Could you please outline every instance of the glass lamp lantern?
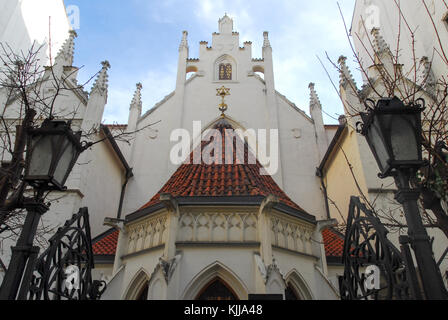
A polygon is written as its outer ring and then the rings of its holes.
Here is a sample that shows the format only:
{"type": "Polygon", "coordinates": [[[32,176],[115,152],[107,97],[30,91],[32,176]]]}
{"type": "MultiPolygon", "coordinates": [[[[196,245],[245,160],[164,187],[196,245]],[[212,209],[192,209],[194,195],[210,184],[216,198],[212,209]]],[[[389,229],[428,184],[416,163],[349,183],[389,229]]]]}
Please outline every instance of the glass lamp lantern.
{"type": "Polygon", "coordinates": [[[422,136],[421,113],[424,109],[424,99],[417,100],[415,105],[405,106],[401,100],[396,97],[393,98],[381,99],[374,108],[369,108],[369,112],[360,114],[362,121],[360,133],[364,135],[380,169],[380,177],[384,178],[391,175],[393,169],[410,168],[420,168],[424,163],[422,160],[422,136]]]}
{"type": "Polygon", "coordinates": [[[42,190],[65,190],[64,185],[80,154],[83,148],[80,142],[81,132],[74,133],[71,129],[70,124],[64,121],[56,121],[47,119],[43,123],[41,127],[36,129],[30,129],[29,134],[29,140],[26,161],[27,162],[24,180],[33,186],[42,190]]]}

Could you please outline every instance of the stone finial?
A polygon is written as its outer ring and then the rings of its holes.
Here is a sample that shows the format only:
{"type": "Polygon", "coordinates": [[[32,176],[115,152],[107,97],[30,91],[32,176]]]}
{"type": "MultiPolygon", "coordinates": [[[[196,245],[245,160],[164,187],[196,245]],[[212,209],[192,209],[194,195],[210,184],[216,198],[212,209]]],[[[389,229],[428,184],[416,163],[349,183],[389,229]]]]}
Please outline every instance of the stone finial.
{"type": "Polygon", "coordinates": [[[269,34],[266,30],[263,34],[264,39],[263,48],[267,47],[271,47],[270,42],[268,36],[269,34]]]}
{"type": "Polygon", "coordinates": [[[187,31],[183,31],[183,34],[181,42],[179,47],[179,51],[184,50],[182,49],[187,49],[189,48],[188,41],[188,33],[187,31]]]}
{"type": "Polygon", "coordinates": [[[435,91],[436,84],[436,80],[434,74],[432,70],[432,64],[429,60],[428,57],[425,56],[421,58],[420,62],[421,76],[420,83],[423,88],[431,92],[435,91]]]}
{"type": "Polygon", "coordinates": [[[102,64],[102,68],[92,88],[91,93],[91,94],[95,91],[97,90],[100,94],[101,95],[106,94],[106,98],[107,97],[108,83],[108,76],[107,72],[110,67],[110,63],[106,60],[101,63],[102,64]]]}
{"type": "Polygon", "coordinates": [[[72,66],[74,57],[74,40],[77,36],[77,35],[76,31],[70,29],[69,33],[69,37],[66,39],[58,53],[55,59],[62,58],[64,62],[64,65],[68,66],[72,66]]]}
{"type": "Polygon", "coordinates": [[[338,60],[339,67],[340,71],[340,85],[345,87],[350,83],[354,84],[353,85],[355,89],[356,87],[356,83],[351,72],[348,67],[346,63],[347,58],[344,56],[340,56],[338,60]]]}
{"type": "Polygon", "coordinates": [[[136,90],[134,94],[133,98],[131,102],[130,108],[137,108],[141,109],[142,107],[141,91],[143,87],[141,83],[137,83],[136,86],[136,90]]]}
{"type": "Polygon", "coordinates": [[[322,106],[319,98],[317,93],[315,89],[315,85],[314,83],[310,83],[309,85],[310,93],[310,108],[313,109],[317,107],[321,109],[322,109],[322,106]]]}
{"type": "Polygon", "coordinates": [[[231,34],[233,31],[233,19],[231,19],[225,12],[225,15],[218,21],[219,27],[219,33],[224,34],[231,34]]]}
{"type": "Polygon", "coordinates": [[[375,51],[376,54],[379,54],[385,52],[390,51],[390,49],[386,42],[382,36],[379,29],[377,28],[373,28],[371,32],[371,33],[373,37],[373,47],[375,51]]]}

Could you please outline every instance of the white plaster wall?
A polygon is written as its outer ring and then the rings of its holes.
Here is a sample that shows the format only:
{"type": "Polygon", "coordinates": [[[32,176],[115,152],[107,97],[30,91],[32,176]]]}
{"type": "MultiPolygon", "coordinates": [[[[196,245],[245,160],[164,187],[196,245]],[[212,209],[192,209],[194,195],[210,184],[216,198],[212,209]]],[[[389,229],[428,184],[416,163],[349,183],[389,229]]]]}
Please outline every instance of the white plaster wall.
{"type": "Polygon", "coordinates": [[[334,287],[339,289],[339,282],[338,277],[344,275],[344,266],[342,265],[329,265],[328,268],[328,279],[330,280],[334,287]]]}
{"type": "Polygon", "coordinates": [[[0,42],[9,44],[13,50],[18,52],[21,50],[27,52],[35,40],[38,46],[44,45],[39,57],[43,66],[48,64],[50,51],[48,46],[49,34],[49,17],[51,17],[51,49],[52,57],[54,58],[66,38],[71,27],[67,17],[63,0],[9,0],[0,2],[0,42]]]}
{"type": "Polygon", "coordinates": [[[123,267],[111,278],[109,282],[107,282],[107,286],[105,291],[101,297],[101,300],[119,300],[121,299],[121,295],[125,271],[125,268],[123,267]]]}
{"type": "Polygon", "coordinates": [[[91,162],[87,165],[81,165],[81,170],[86,170],[88,173],[88,180],[85,187],[82,191],[84,195],[82,205],[89,208],[91,231],[92,238],[109,229],[103,225],[104,217],[117,217],[122,185],[124,182],[124,170],[110,145],[107,140],[94,146],[93,148],[86,151],[92,153],[91,162]]]}
{"type": "MultiPolygon", "coordinates": [[[[182,256],[175,272],[178,276],[173,278],[169,285],[171,296],[167,296],[169,300],[183,299],[186,292],[194,282],[193,279],[197,279],[202,273],[217,262],[229,270],[238,280],[247,291],[248,294],[257,293],[255,273],[258,272],[253,257],[255,248],[252,246],[217,246],[183,245],[177,247],[182,256]]],[[[283,250],[274,250],[274,256],[280,269],[281,273],[284,278],[293,271],[297,272],[304,280],[307,286],[312,293],[314,299],[335,299],[337,296],[332,296],[332,292],[321,276],[316,276],[316,271],[314,266],[315,262],[315,258],[297,254],[293,254],[283,250]]],[[[150,276],[157,266],[159,259],[163,254],[162,250],[155,250],[147,253],[125,259],[126,267],[124,271],[122,291],[121,295],[123,298],[126,292],[134,278],[142,269],[150,276]]]]}
{"type": "Polygon", "coordinates": [[[336,133],[338,128],[336,127],[327,127],[325,128],[327,136],[327,137],[329,144],[330,144],[334,137],[336,133]]]}
{"type": "Polygon", "coordinates": [[[123,270],[122,283],[120,297],[119,299],[124,299],[127,292],[130,287],[132,282],[137,274],[142,270],[147,274],[149,279],[156,267],[159,261],[159,259],[163,254],[163,249],[159,250],[154,250],[147,254],[127,258],[124,260],[125,266],[123,270]]]}
{"type": "Polygon", "coordinates": [[[322,277],[315,268],[317,261],[315,258],[298,254],[292,254],[280,249],[273,249],[273,255],[276,260],[281,273],[284,277],[292,271],[295,271],[300,274],[309,289],[310,289],[314,299],[321,300],[338,299],[331,288],[322,277]]]}
{"type": "Polygon", "coordinates": [[[255,288],[254,279],[253,275],[255,270],[253,255],[254,247],[211,247],[192,246],[181,248],[183,255],[179,271],[181,276],[179,280],[178,299],[183,299],[183,295],[188,287],[193,278],[202,272],[206,268],[218,261],[229,269],[243,284],[249,290],[248,294],[254,292],[255,288]]]}
{"type": "MultiPolygon", "coordinates": [[[[63,119],[73,120],[73,130],[79,130],[76,125],[79,125],[82,119],[86,109],[86,105],[84,100],[79,98],[72,90],[63,90],[56,96],[55,91],[49,91],[45,89],[52,86],[51,82],[47,81],[40,92],[40,97],[48,100],[46,101],[51,101],[55,100],[53,114],[56,118],[63,119]]],[[[5,109],[2,104],[0,111],[6,119],[13,119],[24,118],[23,109],[20,104],[20,99],[11,100],[5,109]]],[[[35,107],[39,113],[35,117],[37,118],[42,114],[46,117],[49,112],[49,107],[45,106],[45,107],[40,104],[36,104],[35,107]],[[39,110],[43,109],[46,111],[42,113],[39,110]]],[[[2,93],[7,95],[7,92],[3,91],[2,93]]]]}
{"type": "Polygon", "coordinates": [[[104,264],[95,264],[95,268],[93,269],[92,270],[92,279],[97,280],[103,280],[107,282],[111,280],[113,273],[113,267],[112,265],[104,264]]]}

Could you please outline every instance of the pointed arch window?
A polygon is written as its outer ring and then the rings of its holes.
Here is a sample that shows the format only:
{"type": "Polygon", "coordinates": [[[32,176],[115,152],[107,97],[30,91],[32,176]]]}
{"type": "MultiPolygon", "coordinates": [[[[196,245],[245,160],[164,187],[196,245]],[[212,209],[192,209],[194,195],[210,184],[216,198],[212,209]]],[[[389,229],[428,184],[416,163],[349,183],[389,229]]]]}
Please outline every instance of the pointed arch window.
{"type": "Polygon", "coordinates": [[[196,300],[215,301],[234,301],[239,300],[234,292],[224,281],[219,278],[216,278],[207,285],[205,287],[197,297],[196,300]]]}
{"type": "Polygon", "coordinates": [[[135,300],[139,301],[148,300],[149,283],[150,282],[146,281],[142,288],[140,290],[135,300]]]}
{"type": "Polygon", "coordinates": [[[296,291],[291,284],[288,284],[287,288],[285,290],[285,300],[301,300],[300,297],[300,296],[296,291]]]}
{"type": "Polygon", "coordinates": [[[219,66],[219,80],[232,80],[232,64],[228,63],[221,63],[219,66]]]}

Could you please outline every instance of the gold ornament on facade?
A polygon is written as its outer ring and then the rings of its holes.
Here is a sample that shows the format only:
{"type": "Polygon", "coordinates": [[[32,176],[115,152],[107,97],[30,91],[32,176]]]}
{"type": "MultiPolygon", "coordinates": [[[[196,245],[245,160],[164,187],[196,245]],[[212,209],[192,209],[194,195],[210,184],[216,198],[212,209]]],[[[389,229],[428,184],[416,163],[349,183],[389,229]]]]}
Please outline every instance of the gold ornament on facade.
{"type": "Polygon", "coordinates": [[[225,97],[231,95],[230,92],[230,88],[225,88],[223,85],[221,88],[217,89],[217,96],[220,96],[222,99],[222,101],[220,105],[219,104],[219,109],[222,113],[221,116],[223,117],[225,116],[225,112],[228,110],[228,106],[225,102],[225,97]]]}

